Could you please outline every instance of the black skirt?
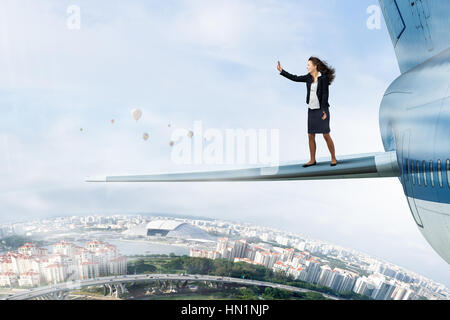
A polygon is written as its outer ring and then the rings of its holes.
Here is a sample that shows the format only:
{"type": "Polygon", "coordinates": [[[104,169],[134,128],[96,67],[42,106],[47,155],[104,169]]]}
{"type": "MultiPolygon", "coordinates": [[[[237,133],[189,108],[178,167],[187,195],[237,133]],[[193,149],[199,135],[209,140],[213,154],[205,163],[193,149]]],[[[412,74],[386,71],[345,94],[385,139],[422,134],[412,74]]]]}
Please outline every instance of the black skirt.
{"type": "Polygon", "coordinates": [[[322,120],[323,115],[323,111],[320,109],[312,109],[308,108],[308,133],[329,133],[330,129],[329,125],[330,117],[329,108],[325,108],[325,113],[326,111],[327,116],[325,120],[322,120]]]}

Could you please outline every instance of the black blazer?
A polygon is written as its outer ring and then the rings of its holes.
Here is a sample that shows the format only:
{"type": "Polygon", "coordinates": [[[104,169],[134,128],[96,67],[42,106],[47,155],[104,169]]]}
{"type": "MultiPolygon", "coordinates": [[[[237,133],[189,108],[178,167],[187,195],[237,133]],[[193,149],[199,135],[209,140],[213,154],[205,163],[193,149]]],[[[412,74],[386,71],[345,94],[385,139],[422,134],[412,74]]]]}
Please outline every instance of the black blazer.
{"type": "MultiPolygon", "coordinates": [[[[320,105],[320,111],[326,111],[330,106],[328,102],[329,92],[329,81],[327,75],[322,74],[322,75],[318,77],[317,95],[320,105]]],[[[313,79],[312,75],[308,73],[309,74],[299,76],[295,75],[289,73],[283,69],[280,74],[289,79],[296,82],[306,82],[307,92],[306,103],[309,104],[310,96],[310,92],[311,84],[313,83],[313,79]]]]}

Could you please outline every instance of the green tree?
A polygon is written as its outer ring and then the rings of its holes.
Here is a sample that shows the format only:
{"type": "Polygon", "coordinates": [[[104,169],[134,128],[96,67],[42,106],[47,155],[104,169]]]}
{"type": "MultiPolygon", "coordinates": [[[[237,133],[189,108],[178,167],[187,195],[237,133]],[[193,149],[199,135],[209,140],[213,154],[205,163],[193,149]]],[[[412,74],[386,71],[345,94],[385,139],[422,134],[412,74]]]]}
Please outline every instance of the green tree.
{"type": "Polygon", "coordinates": [[[189,259],[187,263],[184,263],[184,267],[186,268],[187,273],[194,274],[207,274],[211,271],[213,270],[213,260],[205,258],[200,258],[196,257],[191,259],[190,261],[189,259]]]}
{"type": "Polygon", "coordinates": [[[263,296],[264,299],[290,299],[293,295],[294,294],[288,291],[270,287],[266,287],[262,296],[263,296]]]}
{"type": "Polygon", "coordinates": [[[239,299],[248,300],[254,300],[258,299],[258,297],[252,289],[248,288],[241,288],[240,290],[239,288],[239,293],[235,296],[239,299]]]}
{"type": "Polygon", "coordinates": [[[162,266],[167,269],[172,271],[179,270],[180,270],[184,268],[184,264],[182,259],[178,258],[176,258],[169,261],[163,265],[162,266]]]}

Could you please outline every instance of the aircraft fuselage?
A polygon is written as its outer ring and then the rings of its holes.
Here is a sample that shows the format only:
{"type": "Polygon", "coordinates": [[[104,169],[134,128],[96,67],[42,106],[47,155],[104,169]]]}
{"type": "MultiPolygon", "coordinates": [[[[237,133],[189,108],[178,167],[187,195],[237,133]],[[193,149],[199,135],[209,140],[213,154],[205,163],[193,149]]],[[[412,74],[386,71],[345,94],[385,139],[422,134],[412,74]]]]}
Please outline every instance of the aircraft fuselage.
{"type": "Polygon", "coordinates": [[[450,48],[437,55],[398,77],[387,89],[381,102],[379,118],[380,129],[385,151],[396,151],[398,164],[401,169],[401,175],[399,179],[402,185],[415,222],[430,245],[450,264],[450,96],[450,48]]]}

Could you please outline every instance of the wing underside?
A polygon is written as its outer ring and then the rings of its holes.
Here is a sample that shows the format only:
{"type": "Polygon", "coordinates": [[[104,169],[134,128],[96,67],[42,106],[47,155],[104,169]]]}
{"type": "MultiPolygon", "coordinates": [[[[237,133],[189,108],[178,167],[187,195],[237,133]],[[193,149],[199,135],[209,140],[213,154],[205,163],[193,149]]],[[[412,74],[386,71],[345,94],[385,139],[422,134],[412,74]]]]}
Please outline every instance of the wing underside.
{"type": "Polygon", "coordinates": [[[85,180],[88,182],[184,182],[207,181],[264,181],[297,180],[338,179],[367,178],[394,177],[398,177],[400,173],[395,150],[388,152],[381,152],[350,155],[337,157],[338,162],[338,166],[330,166],[330,157],[317,159],[317,165],[312,166],[305,168],[301,166],[308,161],[299,161],[287,163],[283,163],[277,166],[268,166],[225,170],[169,173],[157,173],[137,175],[116,175],[97,177],[90,177],[85,180]]]}

